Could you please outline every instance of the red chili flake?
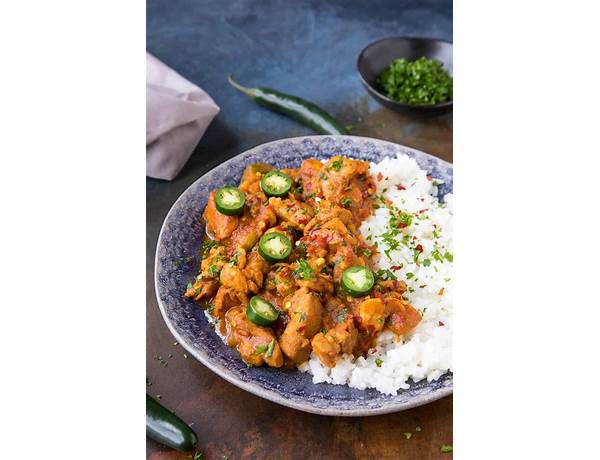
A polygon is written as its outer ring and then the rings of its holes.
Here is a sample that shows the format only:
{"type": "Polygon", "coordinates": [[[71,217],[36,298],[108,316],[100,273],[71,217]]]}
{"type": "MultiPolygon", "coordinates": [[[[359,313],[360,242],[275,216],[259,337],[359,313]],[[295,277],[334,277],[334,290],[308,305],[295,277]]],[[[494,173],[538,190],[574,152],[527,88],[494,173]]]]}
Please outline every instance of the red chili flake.
{"type": "Polygon", "coordinates": [[[381,172],[379,172],[376,177],[379,182],[383,179],[383,176],[381,172]]]}
{"type": "Polygon", "coordinates": [[[423,248],[421,244],[418,244],[415,248],[416,251],[419,252],[423,252],[423,248]]]}
{"type": "Polygon", "coordinates": [[[304,225],[310,221],[306,218],[302,218],[298,220],[298,223],[304,225]]]}
{"type": "Polygon", "coordinates": [[[327,241],[324,237],[320,236],[316,236],[314,240],[315,244],[320,247],[323,248],[327,247],[327,241]]]}
{"type": "Polygon", "coordinates": [[[415,236],[414,235],[412,239],[415,240],[418,238],[415,236]]]}
{"type": "Polygon", "coordinates": [[[354,315],[353,317],[354,323],[357,328],[360,328],[361,326],[362,320],[361,316],[357,315],[354,315]]]}
{"type": "Polygon", "coordinates": [[[389,267],[393,270],[401,270],[402,268],[402,266],[397,265],[395,266],[394,266],[389,267]]]}
{"type": "Polygon", "coordinates": [[[424,288],[428,285],[424,284],[426,285],[420,285],[419,288],[424,288]]]}
{"type": "Polygon", "coordinates": [[[297,330],[299,332],[303,332],[305,328],[305,325],[300,326],[297,330]]]}
{"type": "Polygon", "coordinates": [[[324,196],[321,192],[316,195],[316,196],[321,199],[325,198],[324,197],[324,196]]]}
{"type": "Polygon", "coordinates": [[[435,228],[439,227],[437,225],[437,224],[434,223],[433,226],[435,228]]]}
{"type": "Polygon", "coordinates": [[[397,224],[397,228],[403,228],[407,227],[407,224],[401,223],[403,222],[398,222],[397,224]]]}
{"type": "Polygon", "coordinates": [[[444,289],[446,288],[442,287],[438,292],[438,296],[439,294],[440,296],[444,294],[444,289]]]}
{"type": "Polygon", "coordinates": [[[444,326],[446,325],[441,321],[438,321],[438,326],[441,326],[439,327],[444,326]]]}
{"type": "Polygon", "coordinates": [[[423,209],[418,211],[418,213],[422,213],[429,210],[429,208],[425,208],[423,209]]]}
{"type": "Polygon", "coordinates": [[[406,190],[406,189],[403,185],[399,184],[397,184],[396,187],[397,189],[403,191],[401,190],[406,190]]]}
{"type": "Polygon", "coordinates": [[[432,176],[426,175],[428,176],[426,176],[428,181],[432,181],[432,176]]]}

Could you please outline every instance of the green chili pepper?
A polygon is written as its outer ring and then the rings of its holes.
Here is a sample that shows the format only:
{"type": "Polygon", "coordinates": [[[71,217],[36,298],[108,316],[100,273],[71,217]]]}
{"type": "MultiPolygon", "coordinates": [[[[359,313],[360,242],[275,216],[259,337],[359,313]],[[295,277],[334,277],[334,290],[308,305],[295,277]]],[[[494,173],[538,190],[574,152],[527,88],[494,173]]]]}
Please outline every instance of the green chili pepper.
{"type": "Polygon", "coordinates": [[[288,258],[292,251],[292,244],[289,238],[284,234],[277,232],[269,232],[262,236],[259,241],[258,250],[259,255],[268,262],[274,263],[283,262],[288,258]]]}
{"type": "Polygon", "coordinates": [[[264,175],[261,181],[261,188],[267,196],[282,197],[286,196],[293,184],[292,179],[288,175],[276,170],[272,170],[264,175]]]}
{"type": "Polygon", "coordinates": [[[277,320],[279,313],[271,303],[259,296],[253,296],[249,302],[246,311],[246,317],[254,323],[260,326],[271,326],[277,320]]]}
{"type": "Polygon", "coordinates": [[[215,197],[215,206],[220,213],[227,215],[238,215],[243,213],[245,204],[245,197],[244,193],[235,187],[225,186],[218,190],[215,197]]]}
{"type": "Polygon", "coordinates": [[[151,438],[165,445],[178,450],[184,451],[188,451],[194,448],[198,440],[195,432],[182,420],[176,415],[161,405],[147,394],[146,403],[146,434],[151,438]]]}
{"type": "Polygon", "coordinates": [[[259,104],[263,106],[292,118],[321,134],[332,134],[334,135],[347,134],[346,130],[330,115],[318,106],[310,102],[295,96],[279,92],[269,88],[249,88],[242,86],[233,80],[231,76],[228,76],[229,83],[235,88],[245,94],[259,104]]]}
{"type": "Polygon", "coordinates": [[[352,296],[357,297],[366,295],[372,288],[375,281],[373,273],[369,268],[361,266],[352,266],[343,272],[340,285],[352,296]]]}

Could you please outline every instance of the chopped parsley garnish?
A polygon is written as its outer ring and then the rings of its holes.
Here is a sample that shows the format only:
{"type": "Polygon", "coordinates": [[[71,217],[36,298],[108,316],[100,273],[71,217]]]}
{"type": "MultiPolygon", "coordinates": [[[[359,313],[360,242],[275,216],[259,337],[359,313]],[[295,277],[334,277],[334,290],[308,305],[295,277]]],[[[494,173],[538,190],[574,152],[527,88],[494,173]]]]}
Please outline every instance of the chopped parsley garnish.
{"type": "Polygon", "coordinates": [[[362,254],[368,257],[370,257],[372,254],[372,250],[368,248],[365,248],[362,250],[362,254]]]}
{"type": "Polygon", "coordinates": [[[213,240],[207,239],[205,239],[202,243],[202,253],[203,255],[207,253],[214,247],[218,246],[219,244],[218,242],[213,240]]]}
{"type": "Polygon", "coordinates": [[[425,266],[429,266],[431,263],[430,259],[425,259],[422,261],[422,265],[425,266]]]}
{"type": "Polygon", "coordinates": [[[187,285],[187,289],[191,289],[193,286],[193,285],[190,281],[187,285]]]}
{"type": "Polygon", "coordinates": [[[204,460],[204,454],[200,452],[196,452],[194,455],[192,460],[204,460]]]}
{"type": "Polygon", "coordinates": [[[410,272],[409,271],[406,275],[407,280],[408,279],[412,279],[414,277],[414,273],[410,272]]]}
{"type": "Polygon", "coordinates": [[[306,313],[303,311],[297,311],[296,314],[297,312],[300,316],[300,322],[302,322],[306,321],[306,313]]]}
{"type": "Polygon", "coordinates": [[[219,266],[215,265],[211,265],[208,269],[208,275],[213,278],[217,278],[219,275],[221,271],[221,269],[219,266]]]}
{"type": "Polygon", "coordinates": [[[410,226],[412,222],[412,217],[409,213],[403,212],[399,215],[398,219],[399,223],[405,226],[410,226]]]}
{"type": "Polygon", "coordinates": [[[168,361],[161,356],[156,356],[155,354],[154,359],[156,359],[163,367],[167,367],[168,365],[168,361]]]}
{"type": "Polygon", "coordinates": [[[375,363],[377,367],[381,367],[381,366],[383,362],[384,361],[379,358],[376,358],[375,363]]]}
{"type": "Polygon", "coordinates": [[[397,278],[395,274],[389,270],[387,269],[382,269],[374,273],[376,280],[377,281],[382,280],[384,281],[389,280],[397,280],[397,278]]]}
{"type": "Polygon", "coordinates": [[[340,158],[332,162],[331,166],[330,164],[330,169],[336,171],[340,171],[343,165],[343,159],[340,158]]]}
{"type": "Polygon", "coordinates": [[[419,432],[423,429],[419,426],[416,426],[415,429],[416,432],[419,432]]]}
{"type": "Polygon", "coordinates": [[[273,354],[275,343],[275,339],[274,339],[269,343],[265,356],[267,357],[271,357],[273,354]]]}
{"type": "Polygon", "coordinates": [[[419,259],[419,257],[422,251],[417,250],[419,249],[414,248],[413,251],[413,261],[416,263],[418,263],[419,259]]]}
{"type": "Polygon", "coordinates": [[[452,445],[442,445],[440,449],[441,453],[449,453],[453,452],[453,448],[452,445]]]}
{"type": "Polygon", "coordinates": [[[410,104],[433,104],[451,101],[453,96],[453,79],[444,68],[441,61],[424,57],[413,60],[409,60],[402,58],[394,59],[390,64],[376,79],[376,83],[380,90],[388,97],[393,100],[410,104]]]}
{"type": "Polygon", "coordinates": [[[255,351],[252,354],[252,356],[257,356],[261,354],[266,352],[268,349],[269,344],[262,344],[255,347],[255,351]]]}
{"type": "Polygon", "coordinates": [[[403,434],[407,440],[411,438],[412,437],[412,433],[410,432],[404,432],[403,434]]]}
{"type": "Polygon", "coordinates": [[[308,280],[312,279],[315,271],[311,268],[306,259],[298,259],[298,268],[293,271],[294,275],[298,278],[304,280],[308,280]]]}
{"type": "Polygon", "coordinates": [[[233,256],[229,263],[232,266],[236,266],[238,262],[238,257],[239,259],[240,253],[237,251],[236,251],[233,256]]]}
{"type": "Polygon", "coordinates": [[[453,262],[453,257],[452,253],[448,252],[446,252],[443,257],[450,262],[453,262]]]}
{"type": "Polygon", "coordinates": [[[340,202],[343,207],[345,208],[349,208],[351,207],[353,203],[351,199],[345,198],[343,198],[340,202]]]}

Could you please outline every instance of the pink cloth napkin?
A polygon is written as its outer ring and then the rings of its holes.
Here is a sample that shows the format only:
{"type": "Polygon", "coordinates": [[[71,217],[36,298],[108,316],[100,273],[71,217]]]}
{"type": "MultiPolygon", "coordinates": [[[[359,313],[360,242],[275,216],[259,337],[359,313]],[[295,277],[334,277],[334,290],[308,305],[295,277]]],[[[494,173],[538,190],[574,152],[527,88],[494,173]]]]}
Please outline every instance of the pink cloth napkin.
{"type": "Polygon", "coordinates": [[[153,56],[147,53],[146,146],[146,172],[148,177],[170,180],[176,177],[187,161],[209,125],[220,109],[206,92],[187,80],[153,56]]]}

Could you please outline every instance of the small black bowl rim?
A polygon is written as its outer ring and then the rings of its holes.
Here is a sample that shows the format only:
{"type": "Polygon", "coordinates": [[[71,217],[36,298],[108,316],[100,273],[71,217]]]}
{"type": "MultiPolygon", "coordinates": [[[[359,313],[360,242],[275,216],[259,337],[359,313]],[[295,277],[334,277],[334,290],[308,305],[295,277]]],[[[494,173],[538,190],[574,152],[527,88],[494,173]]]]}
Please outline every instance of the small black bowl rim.
{"type": "Polygon", "coordinates": [[[392,37],[387,37],[379,39],[367,45],[359,54],[356,63],[357,72],[362,83],[368,88],[374,92],[380,97],[390,103],[402,108],[429,109],[443,108],[452,106],[453,100],[447,102],[435,104],[412,104],[400,102],[389,98],[378,90],[377,88],[368,83],[363,76],[360,68],[360,64],[364,54],[369,48],[378,44],[383,41],[403,39],[406,40],[415,40],[437,42],[453,45],[452,42],[445,40],[436,38],[403,36],[394,36],[392,37]]]}

